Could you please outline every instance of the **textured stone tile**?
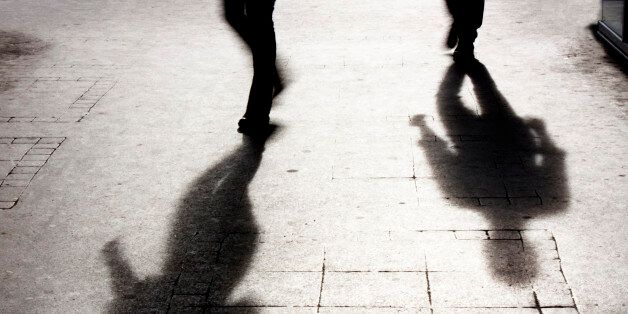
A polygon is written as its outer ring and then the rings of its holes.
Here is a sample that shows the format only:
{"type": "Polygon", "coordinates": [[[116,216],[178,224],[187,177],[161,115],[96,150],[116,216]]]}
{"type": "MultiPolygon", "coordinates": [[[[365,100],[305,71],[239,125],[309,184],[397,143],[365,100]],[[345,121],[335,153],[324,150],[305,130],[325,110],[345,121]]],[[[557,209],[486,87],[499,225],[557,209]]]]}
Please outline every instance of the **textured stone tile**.
{"type": "Polygon", "coordinates": [[[39,167],[27,167],[17,166],[10,172],[13,174],[33,174],[38,172],[41,168],[39,167]]]}
{"type": "Polygon", "coordinates": [[[462,230],[458,231],[455,231],[455,235],[457,239],[462,240],[479,240],[488,239],[488,235],[486,231],[471,231],[473,230],[467,231],[462,230]]]}
{"type": "Polygon", "coordinates": [[[24,189],[23,187],[22,187],[0,186],[0,201],[7,202],[17,202],[17,201],[19,197],[22,193],[24,189]]]}
{"type": "Polygon", "coordinates": [[[489,238],[493,240],[500,240],[498,239],[507,240],[514,240],[521,239],[521,236],[519,231],[513,231],[500,230],[496,231],[488,231],[489,238]]]}
{"type": "Polygon", "coordinates": [[[7,161],[16,161],[21,159],[32,146],[32,144],[0,144],[0,160],[7,161]]]}
{"type": "Polygon", "coordinates": [[[574,308],[543,308],[542,311],[543,314],[575,314],[580,312],[574,308]]]}
{"type": "Polygon", "coordinates": [[[13,142],[13,144],[33,144],[38,142],[40,138],[36,137],[19,137],[21,138],[16,138],[13,142]]]}
{"type": "Polygon", "coordinates": [[[294,313],[298,314],[313,313],[317,313],[317,307],[285,307],[281,306],[269,307],[252,307],[211,307],[206,310],[206,312],[211,313],[294,313]]]}
{"type": "Polygon", "coordinates": [[[330,271],[425,271],[425,244],[421,243],[417,236],[415,239],[407,238],[403,239],[399,238],[392,239],[385,233],[378,234],[364,234],[355,238],[347,238],[338,240],[326,245],[326,269],[330,271]]]}
{"type": "Polygon", "coordinates": [[[65,139],[66,138],[58,137],[43,137],[45,138],[41,138],[38,142],[38,144],[58,144],[62,143],[65,139]]]}
{"type": "Polygon", "coordinates": [[[0,201],[0,209],[8,209],[12,208],[15,204],[15,202],[10,202],[0,201]]]}
{"type": "Polygon", "coordinates": [[[17,164],[13,161],[7,161],[9,160],[5,161],[0,161],[0,178],[3,178],[7,176],[15,166],[17,164]]]}
{"type": "Polygon", "coordinates": [[[490,276],[478,273],[460,272],[431,272],[429,274],[432,299],[434,307],[533,307],[535,303],[531,287],[527,285],[511,285],[496,281],[490,276]],[[456,286],[456,290],[451,288],[456,286]]]}
{"type": "Polygon", "coordinates": [[[425,307],[429,306],[425,273],[403,272],[329,272],[325,274],[324,284],[322,292],[321,305],[326,306],[366,306],[389,307],[425,307]]]}
{"type": "MultiPolygon", "coordinates": [[[[322,243],[306,238],[291,238],[266,238],[256,245],[256,253],[252,256],[251,268],[257,271],[310,271],[314,272],[321,271],[322,268],[324,248],[322,243]]],[[[241,236],[236,234],[228,237],[223,243],[219,261],[221,264],[240,263],[243,256],[244,258],[250,255],[245,253],[248,248],[239,246],[241,236]]]]}
{"type": "Polygon", "coordinates": [[[322,307],[319,312],[322,313],[430,313],[430,308],[399,308],[377,307],[322,307]]]}
{"type": "Polygon", "coordinates": [[[490,314],[535,314],[540,312],[536,309],[530,308],[435,308],[433,313],[440,314],[444,314],[448,313],[457,314],[467,314],[465,313],[474,314],[481,314],[485,313],[490,314]]]}
{"type": "Polygon", "coordinates": [[[224,273],[220,274],[212,284],[210,288],[209,300],[211,304],[218,305],[226,305],[237,304],[241,306],[316,306],[318,303],[318,298],[320,290],[321,272],[252,272],[245,275],[226,300],[226,304],[219,304],[221,301],[218,294],[233,284],[229,278],[233,276],[239,277],[239,275],[224,273]]]}

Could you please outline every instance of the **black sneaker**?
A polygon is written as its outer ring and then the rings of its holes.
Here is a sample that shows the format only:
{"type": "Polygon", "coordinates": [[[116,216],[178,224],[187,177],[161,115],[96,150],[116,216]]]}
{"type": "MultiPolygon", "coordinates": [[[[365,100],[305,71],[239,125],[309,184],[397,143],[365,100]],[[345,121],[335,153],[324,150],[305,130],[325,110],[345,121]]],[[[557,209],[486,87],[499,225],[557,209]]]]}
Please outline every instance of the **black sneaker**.
{"type": "Polygon", "coordinates": [[[239,127],[237,131],[240,133],[251,136],[265,136],[269,132],[270,128],[269,120],[268,118],[264,119],[252,119],[244,117],[238,121],[238,125],[239,127]]]}

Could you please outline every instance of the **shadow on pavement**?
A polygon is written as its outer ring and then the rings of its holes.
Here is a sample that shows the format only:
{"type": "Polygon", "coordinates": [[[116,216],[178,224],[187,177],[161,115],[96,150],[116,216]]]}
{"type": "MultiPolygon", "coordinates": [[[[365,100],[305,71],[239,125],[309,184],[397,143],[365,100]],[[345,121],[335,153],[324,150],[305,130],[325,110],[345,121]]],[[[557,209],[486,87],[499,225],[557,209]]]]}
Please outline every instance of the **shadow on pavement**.
{"type": "Polygon", "coordinates": [[[245,300],[232,300],[228,297],[246,272],[256,248],[258,237],[258,230],[247,194],[248,185],[254,176],[260,164],[266,138],[254,140],[244,137],[243,144],[214,166],[207,170],[190,185],[187,192],[180,200],[171,229],[167,249],[167,257],[160,276],[141,279],[135,275],[128,260],[124,256],[118,241],[114,240],[108,243],[103,250],[112,281],[112,290],[115,296],[109,307],[110,313],[183,310],[201,310],[208,307],[225,305],[236,306],[245,300]]]}
{"type": "MultiPolygon", "coordinates": [[[[560,213],[568,204],[569,192],[565,164],[565,153],[553,143],[545,128],[542,119],[524,119],[518,116],[498,89],[486,67],[478,61],[465,65],[453,64],[448,69],[437,93],[438,118],[444,126],[449,139],[441,139],[425,122],[423,116],[415,116],[412,123],[421,129],[422,138],[419,142],[431,167],[434,177],[444,195],[451,204],[476,210],[484,215],[489,222],[491,230],[523,230],[528,219],[560,213]],[[467,75],[471,80],[478,103],[478,112],[465,106],[460,96],[463,82],[467,75]]],[[[514,248],[487,244],[485,250],[491,271],[498,280],[514,285],[527,283],[537,276],[538,264],[534,248],[522,240],[523,247],[514,248]]]]}
{"type": "MultiPolygon", "coordinates": [[[[50,47],[43,41],[34,37],[18,32],[14,32],[0,31],[0,78],[5,78],[8,76],[19,76],[23,74],[14,71],[23,69],[13,68],[10,74],[9,71],[5,66],[10,62],[24,56],[32,56],[40,54],[47,50],[50,47]]],[[[13,88],[13,82],[2,80],[0,80],[0,92],[4,92],[13,88]]]]}

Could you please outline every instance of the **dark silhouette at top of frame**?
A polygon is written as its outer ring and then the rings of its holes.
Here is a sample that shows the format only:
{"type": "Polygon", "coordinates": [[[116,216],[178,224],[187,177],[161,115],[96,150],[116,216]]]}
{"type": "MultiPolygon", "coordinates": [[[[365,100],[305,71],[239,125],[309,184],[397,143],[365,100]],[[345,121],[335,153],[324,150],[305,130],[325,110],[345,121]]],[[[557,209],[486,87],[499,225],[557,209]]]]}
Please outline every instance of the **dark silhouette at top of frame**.
{"type": "Polygon", "coordinates": [[[256,248],[259,233],[247,194],[248,185],[253,178],[260,164],[266,138],[255,138],[245,137],[242,144],[238,148],[202,174],[188,187],[188,191],[180,200],[170,232],[167,248],[167,257],[160,276],[141,279],[135,275],[129,262],[124,256],[118,241],[114,240],[108,243],[103,250],[104,257],[110,273],[115,298],[110,304],[108,309],[110,313],[129,313],[154,311],[165,312],[173,310],[202,310],[209,307],[234,306],[241,304],[245,300],[229,300],[230,294],[246,272],[256,248]]]}
{"type": "MultiPolygon", "coordinates": [[[[493,230],[523,230],[528,219],[557,214],[568,205],[569,191],[565,163],[565,153],[555,145],[546,130],[543,121],[538,119],[524,119],[518,116],[498,89],[490,74],[484,65],[477,61],[467,64],[455,63],[447,69],[437,95],[438,112],[450,141],[439,138],[424,122],[424,116],[414,116],[413,123],[420,128],[423,137],[419,142],[431,166],[435,180],[451,203],[476,210],[485,216],[493,230]],[[478,113],[464,105],[460,96],[463,80],[468,76],[471,80],[479,106],[478,113]]],[[[537,275],[538,267],[533,247],[524,247],[525,257],[515,252],[497,252],[497,246],[491,245],[488,250],[490,269],[497,278],[510,284],[527,283],[537,275]]]]}

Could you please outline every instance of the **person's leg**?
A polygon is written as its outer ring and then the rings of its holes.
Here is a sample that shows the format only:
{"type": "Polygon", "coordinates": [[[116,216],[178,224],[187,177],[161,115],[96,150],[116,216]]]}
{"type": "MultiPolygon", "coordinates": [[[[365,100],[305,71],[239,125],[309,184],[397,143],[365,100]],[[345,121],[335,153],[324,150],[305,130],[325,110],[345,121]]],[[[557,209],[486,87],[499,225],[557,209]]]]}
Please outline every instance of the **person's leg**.
{"type": "Polygon", "coordinates": [[[458,46],[455,53],[462,56],[473,56],[474,46],[474,42],[477,36],[477,31],[482,24],[484,7],[484,0],[458,0],[454,15],[456,30],[458,37],[458,46]]]}
{"type": "Polygon", "coordinates": [[[455,48],[458,42],[458,36],[456,30],[455,17],[457,13],[456,11],[457,1],[455,0],[445,0],[448,10],[453,20],[448,33],[445,45],[449,48],[455,48]]]}
{"type": "Polygon", "coordinates": [[[276,46],[274,29],[272,17],[274,5],[274,0],[251,0],[246,2],[246,11],[250,37],[249,41],[253,57],[253,61],[254,73],[246,111],[243,119],[240,123],[261,125],[268,124],[273,95],[273,88],[276,78],[276,70],[275,66],[276,54],[276,46]]]}
{"type": "Polygon", "coordinates": [[[248,32],[247,21],[245,13],[245,0],[223,0],[224,17],[227,22],[249,46],[250,49],[248,32]]]}

